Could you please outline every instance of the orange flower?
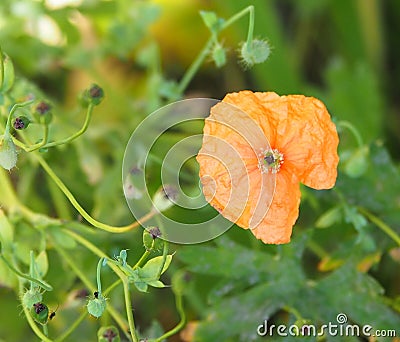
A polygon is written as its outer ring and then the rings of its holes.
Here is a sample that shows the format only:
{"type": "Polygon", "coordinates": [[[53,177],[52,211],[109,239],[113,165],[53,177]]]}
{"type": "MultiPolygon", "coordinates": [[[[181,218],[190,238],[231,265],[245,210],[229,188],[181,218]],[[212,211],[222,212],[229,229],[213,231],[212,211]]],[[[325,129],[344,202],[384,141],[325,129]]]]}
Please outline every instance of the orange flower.
{"type": "Polygon", "coordinates": [[[323,103],[317,99],[300,95],[280,96],[272,92],[262,93],[254,93],[250,91],[229,94],[219,103],[211,109],[211,114],[205,121],[203,144],[197,158],[200,165],[200,175],[205,199],[226,218],[245,229],[250,228],[253,234],[265,243],[278,244],[289,242],[293,226],[298,216],[300,200],[300,182],[315,189],[328,189],[333,187],[336,181],[338,159],[337,148],[339,140],[336,129],[323,103]]]}

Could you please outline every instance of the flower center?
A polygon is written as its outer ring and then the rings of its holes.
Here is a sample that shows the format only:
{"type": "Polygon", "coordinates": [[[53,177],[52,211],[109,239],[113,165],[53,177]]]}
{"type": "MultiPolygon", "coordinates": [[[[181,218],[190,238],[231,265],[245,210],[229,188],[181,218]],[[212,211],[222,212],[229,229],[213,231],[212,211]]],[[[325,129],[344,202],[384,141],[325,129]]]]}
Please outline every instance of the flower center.
{"type": "Polygon", "coordinates": [[[283,154],[281,153],[276,149],[272,149],[267,150],[262,150],[260,154],[259,155],[259,164],[258,166],[262,173],[266,173],[270,172],[274,174],[278,172],[279,171],[282,164],[283,164],[284,160],[283,154]]]}

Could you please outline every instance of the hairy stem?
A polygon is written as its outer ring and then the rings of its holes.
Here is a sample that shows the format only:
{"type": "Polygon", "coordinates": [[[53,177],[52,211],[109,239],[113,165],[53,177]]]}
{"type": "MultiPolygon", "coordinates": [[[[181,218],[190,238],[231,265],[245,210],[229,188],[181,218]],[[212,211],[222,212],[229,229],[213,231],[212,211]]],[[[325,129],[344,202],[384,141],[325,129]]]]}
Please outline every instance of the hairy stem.
{"type": "Polygon", "coordinates": [[[394,241],[400,246],[400,236],[390,227],[384,222],[376,216],[364,208],[362,207],[357,207],[358,211],[366,217],[384,232],[394,241]]]}

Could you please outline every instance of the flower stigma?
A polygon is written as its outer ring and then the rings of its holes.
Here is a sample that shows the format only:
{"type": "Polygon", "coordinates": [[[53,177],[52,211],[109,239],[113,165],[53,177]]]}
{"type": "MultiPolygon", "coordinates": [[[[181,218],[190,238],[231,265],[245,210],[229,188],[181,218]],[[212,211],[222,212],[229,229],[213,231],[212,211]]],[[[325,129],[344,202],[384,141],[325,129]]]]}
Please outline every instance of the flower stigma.
{"type": "Polygon", "coordinates": [[[258,166],[262,173],[266,173],[270,172],[274,174],[276,174],[280,169],[280,168],[284,161],[284,157],[283,154],[276,149],[271,149],[267,150],[261,150],[263,151],[259,154],[259,158],[260,157],[258,166]]]}

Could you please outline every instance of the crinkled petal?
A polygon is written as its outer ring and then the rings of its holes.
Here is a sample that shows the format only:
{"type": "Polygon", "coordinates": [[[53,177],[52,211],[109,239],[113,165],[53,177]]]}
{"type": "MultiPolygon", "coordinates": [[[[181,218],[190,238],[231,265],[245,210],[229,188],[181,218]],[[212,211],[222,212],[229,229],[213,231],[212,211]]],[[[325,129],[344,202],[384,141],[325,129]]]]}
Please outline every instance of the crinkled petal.
{"type": "Polygon", "coordinates": [[[284,154],[285,161],[282,167],[297,175],[299,181],[308,186],[317,189],[328,189],[334,186],[337,176],[337,167],[339,159],[337,152],[339,140],[335,125],[334,125],[326,108],[322,102],[315,98],[301,95],[290,95],[272,99],[262,93],[255,93],[259,99],[263,99],[264,106],[268,108],[270,117],[270,124],[275,127],[275,140],[276,148],[284,154]]]}
{"type": "Polygon", "coordinates": [[[226,218],[245,228],[256,226],[264,217],[272,200],[275,184],[275,174],[262,174],[258,166],[258,154],[269,144],[258,124],[243,111],[226,103],[221,102],[212,108],[210,117],[206,119],[205,123],[202,147],[197,157],[200,167],[200,176],[205,197],[208,202],[213,206],[226,218]]]}
{"type": "Polygon", "coordinates": [[[339,159],[337,149],[339,141],[336,129],[324,104],[316,98],[299,95],[278,96],[277,94],[269,92],[264,93],[247,91],[242,91],[237,93],[228,94],[224,99],[224,101],[234,104],[246,112],[259,123],[272,147],[277,149],[284,155],[285,161],[282,168],[296,174],[300,182],[315,189],[328,189],[334,186],[337,175],[337,167],[339,159]]]}
{"type": "Polygon", "coordinates": [[[274,197],[267,214],[261,223],[255,228],[251,230],[254,235],[265,243],[272,244],[282,244],[290,242],[290,238],[292,233],[292,229],[298,217],[301,193],[299,184],[295,176],[282,169],[277,175],[276,180],[276,185],[274,197]]]}

